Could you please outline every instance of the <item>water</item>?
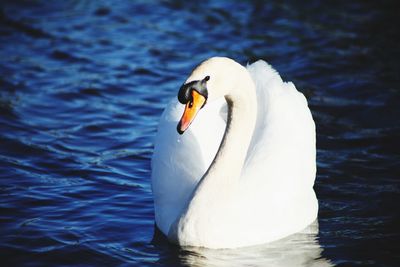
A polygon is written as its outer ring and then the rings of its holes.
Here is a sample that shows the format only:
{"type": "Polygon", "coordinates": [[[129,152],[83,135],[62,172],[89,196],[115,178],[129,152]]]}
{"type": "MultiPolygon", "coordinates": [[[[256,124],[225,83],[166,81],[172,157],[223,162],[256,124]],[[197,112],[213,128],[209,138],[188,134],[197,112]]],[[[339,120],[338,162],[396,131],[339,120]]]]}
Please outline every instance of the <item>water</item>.
{"type": "Polygon", "coordinates": [[[244,264],[254,266],[400,266],[399,250],[400,156],[399,149],[400,119],[400,51],[397,21],[400,10],[395,1],[312,1],[305,4],[256,1],[203,1],[196,3],[176,1],[27,1],[1,1],[0,19],[0,261],[2,266],[126,266],[130,265],[189,266],[235,266],[244,264]],[[318,172],[315,188],[320,204],[319,227],[273,244],[237,250],[180,249],[156,237],[153,241],[154,220],[150,178],[150,162],[158,119],[167,102],[173,97],[193,66],[212,55],[229,56],[244,64],[259,58],[267,60],[279,71],[285,80],[292,80],[307,97],[317,126],[318,172]]]}

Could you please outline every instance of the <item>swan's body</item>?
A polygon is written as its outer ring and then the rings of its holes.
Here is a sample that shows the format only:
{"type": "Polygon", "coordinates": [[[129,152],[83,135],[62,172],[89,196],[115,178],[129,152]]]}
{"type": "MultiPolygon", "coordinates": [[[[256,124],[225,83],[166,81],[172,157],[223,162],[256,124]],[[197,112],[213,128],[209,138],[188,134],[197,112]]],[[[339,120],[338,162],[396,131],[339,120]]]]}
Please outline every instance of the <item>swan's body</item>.
{"type": "MultiPolygon", "coordinates": [[[[263,61],[259,61],[245,68],[232,60],[225,58],[213,58],[204,62],[195,69],[184,84],[189,85],[196,81],[207,86],[208,98],[204,108],[200,110],[192,124],[182,136],[177,133],[176,126],[181,118],[184,106],[174,99],[164,111],[159,125],[152,162],[152,186],[154,195],[156,223],[160,230],[172,241],[181,245],[200,246],[212,248],[231,248],[261,244],[279,239],[301,230],[314,221],[317,216],[318,204],[313,188],[316,170],[315,161],[315,126],[305,97],[297,91],[293,84],[283,82],[278,73],[263,61]]],[[[186,128],[179,123],[179,127],[186,128]]]]}

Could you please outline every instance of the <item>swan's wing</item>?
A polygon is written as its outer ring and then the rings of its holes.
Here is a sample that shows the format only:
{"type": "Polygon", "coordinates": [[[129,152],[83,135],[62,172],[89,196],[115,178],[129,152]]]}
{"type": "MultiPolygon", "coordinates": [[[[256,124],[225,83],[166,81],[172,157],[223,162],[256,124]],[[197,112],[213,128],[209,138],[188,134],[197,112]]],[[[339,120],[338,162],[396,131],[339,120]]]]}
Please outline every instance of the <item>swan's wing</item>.
{"type": "Polygon", "coordinates": [[[315,126],[305,98],[295,87],[292,83],[285,83],[274,69],[263,61],[259,61],[247,67],[256,85],[258,111],[255,129],[242,172],[240,183],[240,190],[241,194],[237,203],[237,209],[241,211],[242,224],[251,224],[253,231],[258,231],[261,239],[272,239],[302,230],[305,226],[315,220],[318,209],[318,205],[313,188],[315,176],[315,126]]]}
{"type": "Polygon", "coordinates": [[[258,102],[258,112],[255,130],[249,149],[242,177],[247,180],[252,180],[256,186],[270,188],[274,188],[278,193],[280,186],[284,188],[284,192],[288,193],[290,189],[294,191],[311,190],[315,179],[316,168],[315,163],[316,158],[315,141],[315,125],[313,120],[304,95],[298,91],[292,82],[283,82],[278,73],[269,65],[265,62],[260,60],[246,67],[255,82],[258,102]]]}
{"type": "Polygon", "coordinates": [[[192,192],[214,157],[221,141],[225,127],[224,115],[223,113],[225,102],[223,99],[209,103],[199,112],[196,118],[186,132],[182,135],[177,134],[177,125],[183,113],[184,105],[180,104],[176,99],[173,99],[166,108],[161,117],[155,141],[154,151],[151,164],[152,166],[152,187],[155,205],[155,215],[157,225],[164,234],[168,234],[169,229],[171,225],[178,217],[188,202],[192,192]]]}

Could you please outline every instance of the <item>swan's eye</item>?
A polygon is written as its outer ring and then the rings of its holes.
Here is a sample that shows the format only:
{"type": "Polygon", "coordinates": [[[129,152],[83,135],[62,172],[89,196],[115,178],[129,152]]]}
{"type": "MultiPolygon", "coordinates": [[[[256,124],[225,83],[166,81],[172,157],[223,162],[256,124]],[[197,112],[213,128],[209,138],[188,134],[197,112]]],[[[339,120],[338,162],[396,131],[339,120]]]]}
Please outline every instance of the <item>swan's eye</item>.
{"type": "Polygon", "coordinates": [[[192,99],[189,103],[189,108],[192,108],[193,107],[193,103],[192,99]]]}

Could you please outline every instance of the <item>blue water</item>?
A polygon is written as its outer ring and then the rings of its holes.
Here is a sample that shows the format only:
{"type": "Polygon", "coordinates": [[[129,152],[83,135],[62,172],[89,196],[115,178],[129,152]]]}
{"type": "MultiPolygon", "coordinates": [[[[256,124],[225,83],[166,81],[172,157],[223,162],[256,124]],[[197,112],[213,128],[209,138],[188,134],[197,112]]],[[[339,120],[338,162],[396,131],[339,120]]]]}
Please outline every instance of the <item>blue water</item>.
{"type": "Polygon", "coordinates": [[[327,266],[400,266],[399,238],[400,168],[399,138],[400,134],[400,32],[397,25],[400,10],[395,1],[294,1],[289,3],[256,1],[127,1],[19,1],[0,2],[0,265],[5,266],[182,266],[237,266],[241,263],[253,266],[327,266]],[[150,161],[159,117],[167,102],[173,97],[192,68],[202,60],[215,55],[229,56],[243,64],[262,58],[272,64],[285,80],[291,80],[307,97],[317,126],[318,170],[315,188],[320,204],[318,234],[293,239],[273,247],[221,251],[184,249],[171,245],[154,235],[154,215],[150,179],[150,161]]]}

